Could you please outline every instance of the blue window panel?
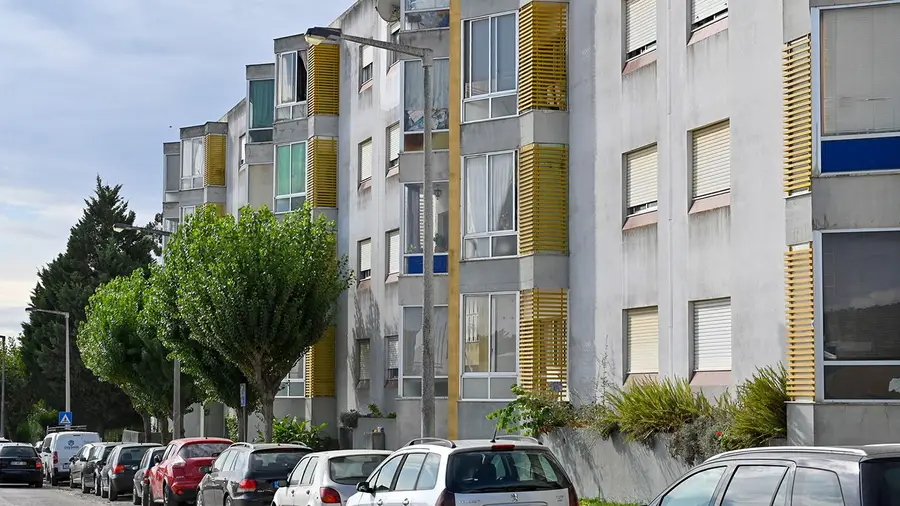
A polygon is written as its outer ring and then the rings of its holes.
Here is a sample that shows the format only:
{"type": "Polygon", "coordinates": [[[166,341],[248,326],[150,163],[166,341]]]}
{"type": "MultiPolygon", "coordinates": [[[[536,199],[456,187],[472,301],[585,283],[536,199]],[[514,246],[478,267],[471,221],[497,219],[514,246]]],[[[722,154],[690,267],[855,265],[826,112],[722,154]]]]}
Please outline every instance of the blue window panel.
{"type": "Polygon", "coordinates": [[[821,144],[821,173],[828,173],[871,171],[900,169],[900,137],[879,137],[873,138],[830,140],[823,140],[821,144]]]}
{"type": "MultiPolygon", "coordinates": [[[[424,273],[424,255],[411,255],[406,257],[406,273],[410,275],[419,275],[424,273]]],[[[434,254],[434,273],[439,274],[444,274],[448,273],[448,254],[434,254]]]]}

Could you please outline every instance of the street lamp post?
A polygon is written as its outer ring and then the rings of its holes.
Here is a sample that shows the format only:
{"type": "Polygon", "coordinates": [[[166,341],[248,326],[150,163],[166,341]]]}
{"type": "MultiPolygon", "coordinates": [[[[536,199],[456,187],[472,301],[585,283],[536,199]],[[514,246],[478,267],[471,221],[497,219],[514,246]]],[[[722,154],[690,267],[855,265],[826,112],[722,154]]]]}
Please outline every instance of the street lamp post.
{"type": "MultiPolygon", "coordinates": [[[[181,407],[181,367],[179,358],[175,356],[173,367],[173,401],[172,408],[173,430],[173,438],[180,438],[182,430],[181,407]]],[[[116,223],[113,228],[115,232],[120,233],[127,230],[135,231],[167,237],[173,235],[169,231],[131,225],[120,223],[116,223]]]]}
{"type": "Polygon", "coordinates": [[[345,34],[340,29],[325,27],[313,27],[306,32],[306,39],[309,44],[316,45],[327,40],[339,41],[343,40],[420,58],[423,66],[424,106],[423,150],[424,154],[423,172],[424,212],[423,296],[422,351],[422,437],[431,437],[435,436],[434,362],[432,334],[433,299],[434,209],[433,195],[434,189],[432,167],[433,158],[432,141],[433,110],[432,97],[432,83],[433,51],[429,48],[425,48],[393,43],[345,34]]]}
{"type": "Polygon", "coordinates": [[[33,312],[51,314],[60,316],[64,316],[65,320],[65,412],[71,412],[70,396],[71,392],[70,386],[71,384],[71,379],[70,375],[71,371],[70,362],[70,312],[41,309],[30,306],[26,308],[26,312],[33,312]]]}

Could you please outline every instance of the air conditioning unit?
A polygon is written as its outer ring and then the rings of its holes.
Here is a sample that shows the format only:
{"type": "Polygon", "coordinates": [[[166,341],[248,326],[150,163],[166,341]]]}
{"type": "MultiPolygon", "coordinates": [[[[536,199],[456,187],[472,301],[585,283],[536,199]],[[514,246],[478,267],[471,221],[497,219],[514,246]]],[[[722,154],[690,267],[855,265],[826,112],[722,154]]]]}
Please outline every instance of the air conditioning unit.
{"type": "Polygon", "coordinates": [[[376,5],[376,10],[383,20],[389,23],[395,22],[400,20],[400,0],[377,0],[376,5]]]}

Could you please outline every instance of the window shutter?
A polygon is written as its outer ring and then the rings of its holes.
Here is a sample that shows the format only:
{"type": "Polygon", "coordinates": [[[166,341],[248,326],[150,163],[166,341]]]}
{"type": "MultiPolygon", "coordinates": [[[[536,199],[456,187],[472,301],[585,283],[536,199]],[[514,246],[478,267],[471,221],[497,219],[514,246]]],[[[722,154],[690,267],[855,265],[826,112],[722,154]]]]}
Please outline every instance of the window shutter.
{"type": "Polygon", "coordinates": [[[425,210],[424,201],[425,197],[424,190],[424,184],[422,187],[422,193],[420,194],[419,205],[419,224],[420,246],[424,252],[425,235],[424,237],[425,210]]]}
{"type": "Polygon", "coordinates": [[[693,302],[693,321],[694,371],[710,371],[731,370],[732,326],[730,299],[720,299],[711,301],[693,302]]]}
{"type": "Polygon", "coordinates": [[[359,243],[359,267],[360,271],[371,271],[371,240],[366,240],[359,243]]]}
{"type": "Polygon", "coordinates": [[[370,371],[369,367],[370,359],[370,340],[360,340],[358,343],[358,380],[370,380],[370,371]]]}
{"type": "Polygon", "coordinates": [[[393,231],[388,234],[388,245],[389,243],[388,252],[389,256],[388,261],[388,274],[399,273],[400,269],[400,234],[398,229],[397,231],[393,231]]]}
{"type": "Polygon", "coordinates": [[[692,12],[692,23],[696,23],[700,21],[715,15],[728,9],[728,0],[691,0],[692,12]]]}
{"type": "Polygon", "coordinates": [[[399,356],[399,339],[396,337],[386,338],[386,349],[388,369],[398,369],[400,361],[399,356]]]}
{"type": "Polygon", "coordinates": [[[400,147],[400,129],[399,124],[395,124],[389,128],[389,160],[392,161],[399,159],[400,147]]]}
{"type": "Polygon", "coordinates": [[[371,138],[360,145],[360,170],[359,177],[361,182],[372,178],[372,163],[373,159],[372,154],[372,142],[371,138]]]}
{"type": "Polygon", "coordinates": [[[361,53],[361,66],[364,67],[369,65],[373,63],[373,46],[362,46],[361,53]]]}
{"type": "Polygon", "coordinates": [[[693,132],[692,160],[693,166],[693,197],[698,198],[728,191],[730,187],[730,121],[724,121],[693,132]]]}
{"type": "Polygon", "coordinates": [[[627,310],[627,358],[628,362],[627,369],[628,374],[641,373],[659,373],[658,326],[658,307],[627,310]]]}
{"type": "Polygon", "coordinates": [[[657,145],[652,146],[626,155],[626,179],[627,207],[632,208],[658,202],[658,156],[657,145]]]}
{"type": "Polygon", "coordinates": [[[657,41],[657,0],[627,0],[626,7],[626,52],[630,53],[657,41]]]}

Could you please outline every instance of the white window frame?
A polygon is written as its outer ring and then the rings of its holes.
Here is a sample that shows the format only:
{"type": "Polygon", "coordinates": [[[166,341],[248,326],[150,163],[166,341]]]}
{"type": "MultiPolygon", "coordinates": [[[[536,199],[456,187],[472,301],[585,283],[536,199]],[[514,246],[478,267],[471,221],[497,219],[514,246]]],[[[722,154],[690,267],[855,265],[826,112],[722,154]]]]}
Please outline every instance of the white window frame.
{"type": "Polygon", "coordinates": [[[659,194],[659,159],[658,144],[654,143],[624,154],[624,176],[623,174],[625,211],[626,217],[631,217],[658,210],[659,194]],[[636,206],[629,207],[629,201],[628,196],[630,189],[630,172],[631,162],[635,156],[647,155],[649,150],[653,150],[655,158],[655,171],[654,178],[656,182],[655,192],[656,200],[647,202],[636,206]]]}
{"type": "Polygon", "coordinates": [[[518,110],[507,116],[501,116],[493,117],[493,101],[497,98],[513,96],[518,96],[519,46],[519,19],[517,11],[509,11],[480,17],[463,20],[463,27],[461,40],[460,53],[463,57],[462,64],[468,67],[470,77],[472,60],[466,52],[466,38],[468,38],[468,47],[471,48],[471,22],[485,20],[489,20],[491,47],[489,54],[489,68],[491,68],[494,54],[496,50],[493,29],[492,19],[513,14],[516,26],[515,49],[515,89],[502,91],[466,97],[467,84],[465,80],[466,72],[461,72],[461,81],[463,96],[460,115],[463,124],[482,122],[518,116],[518,110]],[[488,117],[483,119],[469,120],[465,118],[465,107],[467,103],[475,102],[488,100],[488,117]]]}
{"type": "MultiPolygon", "coordinates": [[[[870,228],[819,230],[813,232],[813,305],[816,309],[813,314],[815,377],[823,379],[815,382],[815,402],[820,403],[847,404],[848,402],[856,404],[891,404],[896,402],[884,399],[860,399],[856,400],[838,399],[827,399],[824,394],[824,376],[825,371],[824,350],[824,312],[818,308],[824,308],[823,285],[824,277],[822,239],[824,234],[858,233],[875,232],[895,232],[900,233],[900,227],[888,227],[884,228],[870,228]]],[[[855,361],[829,361],[829,366],[900,366],[900,360],[855,361]]]]}
{"type": "Polygon", "coordinates": [[[359,59],[359,64],[358,68],[359,76],[359,83],[360,91],[368,84],[372,82],[374,78],[374,49],[372,46],[364,45],[359,45],[358,55],[359,59]],[[368,57],[368,63],[365,62],[368,57]]]}
{"type": "MultiPolygon", "coordinates": [[[[450,0],[444,0],[448,5],[446,7],[415,9],[409,9],[408,4],[411,0],[401,0],[401,19],[404,24],[407,24],[407,16],[412,13],[435,12],[446,11],[450,11],[450,0]]],[[[431,28],[434,29],[448,29],[449,27],[445,28],[431,28]]],[[[407,25],[406,30],[413,30],[408,26],[407,25]]]]}
{"type": "MultiPolygon", "coordinates": [[[[400,39],[401,23],[398,21],[389,24],[387,34],[389,43],[400,44],[400,39]]],[[[386,72],[389,72],[392,67],[402,59],[402,55],[400,53],[393,51],[387,51],[387,61],[386,72]]]]}
{"type": "Polygon", "coordinates": [[[401,349],[400,335],[389,335],[384,337],[385,380],[385,384],[392,383],[398,384],[400,379],[401,349]],[[391,368],[389,359],[390,355],[390,344],[391,342],[395,343],[397,360],[396,368],[391,368]],[[391,371],[392,369],[396,369],[396,374],[392,376],[391,371]]]}
{"type": "MultiPolygon", "coordinates": [[[[401,94],[400,107],[401,145],[399,150],[403,151],[405,144],[405,137],[408,135],[424,135],[424,130],[415,130],[409,131],[405,130],[405,126],[406,97],[405,92],[406,78],[405,65],[410,64],[416,64],[421,67],[422,63],[422,59],[413,59],[411,60],[401,60],[404,66],[401,71],[400,82],[400,90],[401,94]]],[[[439,129],[437,125],[433,125],[432,135],[444,132],[449,132],[449,128],[439,129]]],[[[449,61],[450,57],[436,57],[433,61],[449,61]]],[[[452,103],[448,103],[448,113],[450,108],[454,107],[452,103]]],[[[434,76],[432,72],[432,83],[435,83],[434,76]]],[[[421,87],[424,92],[424,85],[421,87]]],[[[448,75],[448,85],[449,83],[449,73],[448,75]]]]}
{"type": "Polygon", "coordinates": [[[191,215],[195,213],[198,206],[194,205],[187,206],[181,206],[179,212],[179,224],[186,222],[186,218],[191,215]]]}
{"type": "Polygon", "coordinates": [[[301,107],[300,116],[295,118],[294,113],[294,107],[307,104],[308,84],[308,77],[307,80],[307,89],[301,94],[299,87],[300,83],[296,73],[293,77],[294,93],[294,100],[289,102],[281,102],[281,59],[283,55],[294,54],[296,61],[296,65],[304,65],[304,70],[308,71],[307,65],[302,54],[307,50],[293,50],[276,54],[275,61],[275,108],[273,122],[286,121],[294,119],[301,119],[306,117],[307,113],[306,107],[301,107]],[[279,117],[279,110],[287,110],[287,116],[283,118],[279,117]]]}
{"type": "Polygon", "coordinates": [[[728,17],[729,13],[728,7],[702,19],[694,21],[694,2],[699,0],[688,0],[688,19],[691,31],[695,32],[703,28],[728,17]]]}
{"type": "MultiPolygon", "coordinates": [[[[404,312],[406,308],[424,310],[423,306],[417,305],[406,305],[400,307],[400,313],[401,317],[400,324],[400,333],[398,337],[398,351],[399,365],[398,374],[398,397],[405,399],[420,399],[421,397],[414,397],[405,395],[403,391],[403,384],[405,379],[416,379],[421,380],[423,376],[408,376],[404,374],[404,349],[403,334],[404,312]]],[[[449,390],[449,375],[439,375],[435,374],[435,379],[447,380],[449,390]]],[[[443,308],[447,308],[448,320],[449,326],[449,305],[443,305],[435,304],[433,309],[443,308]]],[[[450,355],[448,350],[448,374],[449,372],[449,365],[450,355]]],[[[447,397],[434,396],[437,399],[447,399],[447,397]]]]}
{"type": "MultiPolygon", "coordinates": [[[[247,132],[245,135],[252,137],[254,132],[270,131],[268,137],[271,138],[273,134],[273,126],[263,127],[253,127],[252,124],[253,116],[252,118],[253,108],[250,99],[251,95],[250,94],[251,83],[259,81],[273,81],[275,90],[275,103],[271,104],[273,125],[276,120],[276,110],[278,98],[278,79],[248,79],[246,92],[247,116],[247,132]]],[[[272,140],[254,141],[257,142],[269,142],[272,140]]]]}
{"type": "Polygon", "coordinates": [[[243,166],[246,162],[246,155],[247,137],[247,133],[240,135],[239,142],[240,146],[239,159],[239,165],[243,166]]]}
{"type": "Polygon", "coordinates": [[[402,269],[402,238],[400,228],[386,232],[386,237],[386,271],[388,276],[395,274],[399,275],[402,269]],[[396,254],[391,254],[391,241],[396,237],[397,245],[397,250],[396,254]],[[392,269],[392,262],[396,262],[396,269],[392,269]]]}
{"type": "Polygon", "coordinates": [[[365,239],[362,239],[357,242],[357,269],[358,277],[357,281],[359,282],[371,279],[372,275],[372,257],[373,245],[370,237],[365,239]],[[368,245],[369,249],[369,269],[363,270],[362,254],[364,245],[368,245]]]}
{"type": "MultiPolygon", "coordinates": [[[[407,211],[407,204],[408,194],[407,187],[410,185],[420,185],[424,188],[424,182],[419,182],[410,181],[404,182],[401,188],[402,196],[400,200],[401,208],[401,274],[405,276],[424,276],[420,273],[414,275],[407,272],[408,257],[424,256],[424,253],[410,253],[406,251],[408,234],[407,211]]],[[[445,252],[434,252],[434,257],[445,256],[449,256],[449,251],[445,252]]],[[[449,192],[449,181],[434,181],[434,184],[446,184],[449,192]]],[[[446,275],[449,273],[435,272],[435,275],[446,275]]],[[[436,212],[433,218],[437,219],[436,212]]],[[[448,236],[448,247],[450,238],[448,236]]],[[[436,227],[434,232],[437,233],[436,227]]]]}
{"type": "Polygon", "coordinates": [[[358,144],[357,154],[358,158],[358,185],[368,181],[371,181],[374,168],[374,145],[373,140],[371,137],[358,144]],[[368,161],[363,157],[363,153],[367,146],[369,150],[368,161]],[[368,166],[368,171],[365,166],[367,162],[368,166]]]}
{"type": "Polygon", "coordinates": [[[690,312],[689,318],[690,328],[690,346],[691,368],[692,373],[726,372],[734,370],[734,348],[733,344],[734,340],[733,309],[732,298],[730,297],[718,297],[703,299],[692,300],[689,302],[690,312]],[[701,304],[726,301],[728,301],[730,316],[729,334],[731,335],[731,341],[729,350],[730,360],[730,365],[728,369],[720,368],[710,368],[698,369],[698,365],[696,362],[696,352],[697,342],[695,313],[697,304],[701,304]]]}
{"type": "Polygon", "coordinates": [[[402,151],[403,137],[402,127],[400,123],[397,122],[387,128],[386,133],[387,143],[386,150],[388,159],[387,164],[387,172],[393,169],[399,167],[400,152],[402,151]],[[392,158],[391,147],[391,139],[392,135],[396,135],[397,139],[397,156],[392,158]],[[392,133],[396,130],[396,134],[392,133]]]}
{"type": "MultiPolygon", "coordinates": [[[[514,396],[511,391],[507,392],[507,397],[490,397],[490,383],[492,378],[518,381],[520,369],[519,357],[520,343],[520,293],[516,291],[499,291],[495,292],[475,293],[460,294],[460,320],[459,327],[460,351],[459,356],[460,386],[460,401],[481,401],[512,400],[514,396]],[[466,297],[484,297],[489,296],[488,305],[492,328],[495,320],[495,315],[492,309],[492,301],[494,296],[515,296],[515,326],[516,330],[515,343],[516,372],[512,373],[506,372],[465,372],[466,317],[465,310],[466,297]],[[463,398],[463,383],[466,378],[488,380],[488,398],[463,398]]],[[[493,335],[489,335],[489,367],[493,367],[496,345],[493,335]]]]}
{"type": "MultiPolygon", "coordinates": [[[[291,398],[305,398],[305,376],[306,369],[305,360],[305,356],[301,356],[298,361],[300,365],[300,378],[292,378],[290,372],[287,377],[282,380],[282,384],[287,384],[287,386],[283,389],[290,393],[291,384],[299,384],[302,394],[298,396],[285,394],[285,395],[276,395],[276,398],[280,399],[291,398]]],[[[279,393],[282,391],[280,387],[279,393]]]]}
{"type": "MultiPolygon", "coordinates": [[[[303,185],[303,191],[299,192],[282,195],[278,195],[278,148],[287,146],[292,157],[293,155],[293,146],[297,144],[302,144],[306,145],[304,150],[305,158],[304,162],[305,172],[308,170],[309,148],[307,141],[301,141],[284,144],[273,145],[274,152],[273,161],[273,205],[272,209],[275,214],[285,214],[292,211],[274,212],[277,207],[276,202],[281,199],[289,199],[301,197],[306,197],[306,184],[303,185]]],[[[290,171],[292,159],[288,166],[290,171]]]]}
{"type": "Polygon", "coordinates": [[[356,351],[356,360],[355,369],[356,367],[357,388],[363,388],[368,386],[372,379],[372,357],[371,353],[372,347],[372,343],[370,338],[364,338],[355,340],[356,351]],[[362,376],[364,362],[362,355],[362,350],[364,345],[368,347],[368,362],[365,364],[368,377],[364,378],[362,376]]]}
{"type": "MultiPolygon", "coordinates": [[[[462,258],[466,261],[477,261],[518,257],[519,247],[518,221],[519,154],[517,150],[486,153],[463,157],[462,164],[462,206],[463,210],[461,222],[462,234],[461,244],[463,257],[465,253],[466,240],[488,238],[490,256],[485,257],[469,258],[462,258]],[[514,162],[514,173],[513,196],[514,200],[513,211],[513,218],[514,228],[510,231],[492,231],[468,234],[466,230],[467,202],[467,160],[481,157],[485,158],[488,184],[490,180],[491,158],[495,156],[513,154],[514,162]],[[516,236],[516,253],[512,255],[498,256],[493,256],[493,237],[508,237],[516,236]]],[[[487,190],[485,205],[488,215],[490,215],[491,191],[490,183],[487,190]]]]}
{"type": "Polygon", "coordinates": [[[181,149],[179,173],[180,175],[180,190],[187,190],[200,189],[204,187],[205,171],[205,163],[206,153],[205,136],[200,136],[188,139],[181,140],[181,149]],[[193,144],[199,142],[203,150],[203,160],[199,169],[195,165],[195,160],[193,154],[193,144]],[[191,166],[191,176],[184,176],[185,152],[185,145],[191,146],[189,159],[191,166]],[[199,178],[199,185],[196,184],[199,178]]]}
{"type": "Polygon", "coordinates": [[[177,230],[179,226],[180,222],[180,218],[164,218],[163,223],[163,230],[170,233],[174,234],[177,230]]]}

